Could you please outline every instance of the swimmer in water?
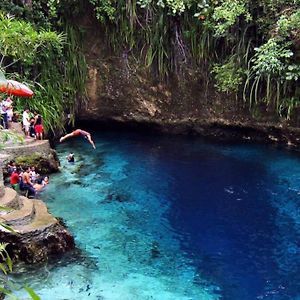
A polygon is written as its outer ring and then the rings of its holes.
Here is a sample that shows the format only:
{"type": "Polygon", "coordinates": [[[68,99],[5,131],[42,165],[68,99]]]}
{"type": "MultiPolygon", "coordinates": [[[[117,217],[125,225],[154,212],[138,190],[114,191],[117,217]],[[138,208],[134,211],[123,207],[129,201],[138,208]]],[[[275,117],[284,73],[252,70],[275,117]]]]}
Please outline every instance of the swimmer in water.
{"type": "Polygon", "coordinates": [[[69,163],[74,163],[75,162],[75,158],[73,153],[72,152],[66,157],[69,163]]]}
{"type": "Polygon", "coordinates": [[[81,136],[85,138],[93,147],[95,150],[96,148],[96,147],[91,137],[91,135],[90,133],[80,129],[77,129],[72,132],[60,138],[60,142],[62,142],[67,139],[71,137],[81,136]]]}

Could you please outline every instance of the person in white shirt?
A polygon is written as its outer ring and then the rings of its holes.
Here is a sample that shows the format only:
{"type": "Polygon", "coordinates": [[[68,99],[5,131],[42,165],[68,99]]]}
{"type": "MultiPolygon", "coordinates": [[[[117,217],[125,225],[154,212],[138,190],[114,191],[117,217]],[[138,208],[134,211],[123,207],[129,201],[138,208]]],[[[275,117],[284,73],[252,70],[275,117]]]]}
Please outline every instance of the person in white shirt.
{"type": "Polygon", "coordinates": [[[6,109],[7,109],[5,103],[5,101],[2,101],[0,104],[0,111],[1,115],[0,124],[3,128],[4,129],[8,129],[8,127],[7,113],[6,109]]]}
{"type": "Polygon", "coordinates": [[[23,125],[25,133],[26,136],[29,137],[29,129],[30,123],[29,110],[30,109],[26,108],[23,113],[23,119],[22,117],[23,123],[23,125]]]}
{"type": "Polygon", "coordinates": [[[39,175],[37,172],[36,174],[35,167],[31,167],[30,174],[31,181],[32,183],[36,183],[36,181],[39,176],[39,175]]]}
{"type": "Polygon", "coordinates": [[[12,97],[8,97],[4,102],[5,107],[6,105],[6,110],[9,123],[10,122],[12,122],[13,114],[13,108],[12,106],[13,102],[11,98],[12,97]]]}

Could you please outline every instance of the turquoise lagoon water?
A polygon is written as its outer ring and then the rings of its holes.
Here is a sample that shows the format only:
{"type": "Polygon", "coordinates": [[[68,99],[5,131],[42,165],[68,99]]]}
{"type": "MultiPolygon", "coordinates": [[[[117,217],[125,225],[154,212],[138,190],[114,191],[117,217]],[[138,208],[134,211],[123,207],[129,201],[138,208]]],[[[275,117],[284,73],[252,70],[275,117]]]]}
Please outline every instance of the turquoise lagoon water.
{"type": "Polygon", "coordinates": [[[235,300],[270,299],[300,299],[300,258],[299,251],[300,217],[299,212],[300,194],[300,155],[263,146],[236,144],[214,144],[192,137],[157,136],[138,133],[108,131],[94,134],[97,150],[81,139],[70,140],[58,146],[57,150],[61,163],[61,173],[51,176],[50,184],[42,196],[53,214],[62,217],[75,237],[77,249],[62,257],[51,260],[48,264],[35,267],[25,267],[14,278],[20,285],[26,282],[45,300],[61,299],[142,300],[146,299],[169,300],[198,300],[222,299],[235,300]],[[75,152],[76,164],[69,164],[65,158],[70,151],[75,152]]]}

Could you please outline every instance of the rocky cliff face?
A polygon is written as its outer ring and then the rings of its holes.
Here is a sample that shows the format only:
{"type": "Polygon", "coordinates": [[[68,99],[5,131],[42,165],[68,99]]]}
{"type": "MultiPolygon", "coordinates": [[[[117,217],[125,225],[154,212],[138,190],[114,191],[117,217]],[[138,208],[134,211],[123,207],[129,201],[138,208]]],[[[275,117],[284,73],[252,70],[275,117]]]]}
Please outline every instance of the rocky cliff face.
{"type": "Polygon", "coordinates": [[[95,18],[93,12],[87,9],[86,15],[75,21],[84,28],[84,50],[88,65],[88,79],[87,84],[88,98],[87,105],[80,110],[79,115],[81,119],[90,119],[94,120],[105,119],[156,121],[173,120],[179,120],[191,118],[206,119],[224,116],[228,116],[232,119],[236,118],[236,114],[241,119],[241,110],[244,114],[242,107],[237,107],[235,98],[218,94],[213,85],[207,82],[208,73],[205,65],[201,68],[186,64],[182,65],[179,74],[172,76],[164,82],[160,82],[144,67],[144,63],[139,61],[131,51],[125,50],[116,54],[109,50],[106,43],[107,37],[101,30],[99,23],[95,18]]]}
{"type": "Polygon", "coordinates": [[[167,82],[164,83],[154,80],[146,69],[137,63],[132,57],[125,53],[119,57],[114,57],[110,56],[102,45],[102,39],[93,28],[93,26],[98,26],[93,23],[87,29],[85,44],[89,78],[87,84],[88,98],[87,105],[81,110],[79,115],[80,119],[104,120],[107,119],[142,121],[146,121],[150,122],[157,121],[162,122],[170,120],[183,120],[191,118],[204,119],[213,118],[223,116],[229,113],[231,118],[235,118],[237,114],[241,117],[240,111],[236,109],[235,100],[229,97],[226,99],[222,98],[212,87],[207,84],[205,75],[198,71],[187,68],[178,76],[172,78],[167,82]],[[223,104],[225,100],[227,105],[223,104]]]}
{"type": "Polygon", "coordinates": [[[179,74],[174,76],[164,83],[154,80],[150,73],[135,59],[127,51],[116,56],[109,52],[104,42],[104,36],[101,32],[96,20],[89,14],[78,21],[85,29],[84,43],[85,47],[85,53],[88,65],[88,80],[86,85],[88,93],[88,101],[80,108],[78,116],[80,120],[98,121],[105,122],[117,121],[123,123],[148,124],[162,131],[181,133],[194,133],[222,138],[227,138],[278,142],[291,145],[299,144],[300,132],[296,129],[291,129],[288,124],[281,123],[266,111],[259,112],[259,118],[253,118],[241,100],[237,101],[233,95],[218,94],[212,83],[208,83],[204,66],[202,71],[199,67],[185,65],[179,74]]]}

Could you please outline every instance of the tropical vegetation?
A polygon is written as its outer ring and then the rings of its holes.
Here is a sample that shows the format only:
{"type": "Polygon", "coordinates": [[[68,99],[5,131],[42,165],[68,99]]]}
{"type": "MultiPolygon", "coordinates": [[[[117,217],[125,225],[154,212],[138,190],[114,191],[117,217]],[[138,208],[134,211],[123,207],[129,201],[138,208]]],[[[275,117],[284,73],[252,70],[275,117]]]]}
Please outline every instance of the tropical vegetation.
{"type": "Polygon", "coordinates": [[[215,87],[221,92],[235,94],[237,99],[244,100],[251,108],[258,104],[262,104],[273,110],[275,114],[289,119],[294,109],[299,105],[300,97],[299,81],[300,73],[300,26],[300,0],[294,0],[155,0],[134,0],[130,1],[88,0],[93,4],[96,15],[98,19],[108,31],[106,36],[113,50],[126,49],[135,55],[158,76],[165,78],[172,74],[177,73],[188,64],[200,69],[207,69],[207,81],[215,83],[215,87]]]}
{"type": "MultiPolygon", "coordinates": [[[[62,126],[64,113],[74,113],[78,97],[84,98],[84,83],[86,75],[86,66],[80,43],[81,32],[76,23],[76,18],[93,10],[103,33],[103,41],[111,51],[117,55],[125,52],[145,67],[154,78],[165,82],[174,74],[181,80],[180,74],[187,67],[200,70],[205,75],[205,80],[221,93],[228,93],[252,109],[259,105],[267,107],[277,116],[289,119],[299,104],[300,49],[300,0],[117,0],[22,0],[3,0],[0,5],[2,13],[0,20],[0,43],[1,67],[14,77],[18,76],[23,80],[35,87],[37,101],[26,103],[33,109],[41,111],[46,119],[49,128],[62,126]],[[12,35],[14,39],[7,39],[12,35]]],[[[24,105],[24,100],[17,100],[20,105],[24,105]]]]}
{"type": "Polygon", "coordinates": [[[24,6],[22,11],[21,6],[8,1],[4,1],[0,5],[1,12],[0,13],[0,68],[4,71],[7,78],[24,82],[32,88],[35,92],[34,101],[30,99],[22,98],[15,99],[17,111],[22,111],[25,107],[29,107],[31,111],[37,111],[43,116],[46,129],[54,131],[58,129],[62,129],[65,122],[64,115],[68,113],[71,117],[70,121],[73,121],[72,116],[74,116],[75,102],[77,94],[84,94],[85,68],[84,59],[80,51],[80,43],[77,43],[76,29],[65,23],[56,28],[57,25],[50,25],[50,17],[55,17],[55,13],[49,5],[47,12],[48,18],[41,18],[39,14],[35,15],[28,9],[24,6]]]}

